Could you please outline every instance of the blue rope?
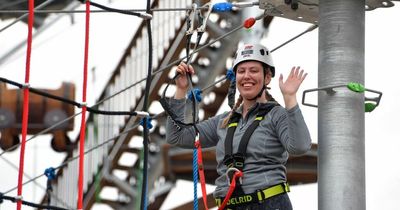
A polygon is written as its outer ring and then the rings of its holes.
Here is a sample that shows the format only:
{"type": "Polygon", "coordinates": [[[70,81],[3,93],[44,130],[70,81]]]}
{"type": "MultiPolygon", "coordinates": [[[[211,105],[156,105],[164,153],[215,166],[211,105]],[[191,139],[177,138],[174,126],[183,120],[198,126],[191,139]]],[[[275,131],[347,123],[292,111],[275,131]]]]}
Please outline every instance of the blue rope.
{"type": "Polygon", "coordinates": [[[55,169],[52,167],[48,167],[50,168],[45,169],[44,174],[49,180],[51,180],[55,179],[56,175],[55,174],[55,169]]]}
{"type": "Polygon", "coordinates": [[[232,69],[228,69],[226,74],[226,78],[232,82],[235,82],[235,74],[233,70],[232,69]]]}
{"type": "Polygon", "coordinates": [[[144,123],[146,123],[148,129],[152,129],[153,127],[152,123],[151,125],[151,120],[152,120],[149,116],[145,116],[147,117],[141,119],[140,121],[140,125],[144,126],[144,123]]]}
{"type": "Polygon", "coordinates": [[[197,154],[197,150],[195,147],[193,150],[193,175],[194,193],[193,208],[194,210],[198,210],[197,188],[198,180],[198,166],[197,161],[198,157],[197,154]]]}
{"type": "Polygon", "coordinates": [[[201,102],[202,98],[202,94],[201,96],[202,90],[198,88],[193,88],[193,89],[188,91],[187,98],[191,100],[192,102],[193,100],[193,93],[194,93],[196,101],[199,102],[201,102]]]}

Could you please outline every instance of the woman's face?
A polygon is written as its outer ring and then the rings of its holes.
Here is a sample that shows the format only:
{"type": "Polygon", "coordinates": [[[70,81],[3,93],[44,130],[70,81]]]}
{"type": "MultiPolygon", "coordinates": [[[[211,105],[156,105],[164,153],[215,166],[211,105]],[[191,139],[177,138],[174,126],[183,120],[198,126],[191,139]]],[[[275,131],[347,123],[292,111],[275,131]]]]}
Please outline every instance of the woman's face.
{"type": "Polygon", "coordinates": [[[257,96],[265,82],[265,84],[269,84],[271,77],[269,73],[265,75],[265,81],[264,79],[263,66],[260,62],[256,61],[246,61],[239,64],[236,69],[236,85],[240,93],[244,99],[252,99],[257,96]]]}

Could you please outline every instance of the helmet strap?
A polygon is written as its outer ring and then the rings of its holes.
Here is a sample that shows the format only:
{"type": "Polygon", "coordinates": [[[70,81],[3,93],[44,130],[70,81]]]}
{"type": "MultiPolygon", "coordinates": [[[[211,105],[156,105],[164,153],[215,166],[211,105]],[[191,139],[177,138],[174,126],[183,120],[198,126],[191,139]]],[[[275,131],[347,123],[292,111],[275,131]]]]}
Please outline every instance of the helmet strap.
{"type": "Polygon", "coordinates": [[[264,92],[266,88],[266,84],[265,86],[264,84],[259,92],[254,98],[250,99],[251,100],[256,100],[260,97],[261,97],[264,92]]]}

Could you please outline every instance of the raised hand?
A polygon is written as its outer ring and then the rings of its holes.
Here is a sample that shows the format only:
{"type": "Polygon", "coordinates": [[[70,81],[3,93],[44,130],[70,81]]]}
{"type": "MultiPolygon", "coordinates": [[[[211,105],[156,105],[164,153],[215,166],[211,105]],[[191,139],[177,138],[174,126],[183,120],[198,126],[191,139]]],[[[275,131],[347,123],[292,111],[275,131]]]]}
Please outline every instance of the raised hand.
{"type": "Polygon", "coordinates": [[[286,108],[289,109],[293,107],[297,104],[296,95],[297,92],[300,86],[308,74],[303,72],[305,71],[300,69],[299,65],[298,67],[293,67],[286,81],[283,81],[283,75],[281,74],[279,78],[279,86],[285,101],[286,108]]]}
{"type": "Polygon", "coordinates": [[[186,63],[182,62],[177,66],[176,73],[179,74],[177,78],[175,79],[175,83],[177,88],[175,96],[175,98],[184,98],[189,85],[187,76],[186,76],[189,72],[189,74],[193,75],[195,72],[193,67],[189,65],[189,67],[186,63]]]}

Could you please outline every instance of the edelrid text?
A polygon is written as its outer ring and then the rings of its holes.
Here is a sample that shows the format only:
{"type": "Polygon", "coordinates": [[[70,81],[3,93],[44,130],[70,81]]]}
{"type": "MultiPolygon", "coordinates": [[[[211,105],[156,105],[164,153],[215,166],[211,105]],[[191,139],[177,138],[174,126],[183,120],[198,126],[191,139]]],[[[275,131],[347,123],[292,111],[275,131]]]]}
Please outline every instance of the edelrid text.
{"type": "Polygon", "coordinates": [[[233,205],[245,203],[253,201],[252,200],[252,196],[248,195],[244,195],[246,196],[242,196],[229,199],[228,203],[226,204],[229,205],[233,205]]]}

